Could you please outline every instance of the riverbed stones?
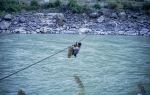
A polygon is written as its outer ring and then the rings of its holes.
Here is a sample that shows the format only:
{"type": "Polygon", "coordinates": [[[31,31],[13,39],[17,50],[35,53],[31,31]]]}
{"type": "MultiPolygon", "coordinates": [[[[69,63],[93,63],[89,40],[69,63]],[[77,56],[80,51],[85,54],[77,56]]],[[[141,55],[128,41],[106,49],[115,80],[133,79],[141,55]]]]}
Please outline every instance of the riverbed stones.
{"type": "Polygon", "coordinates": [[[75,34],[91,34],[100,35],[98,34],[105,35],[133,35],[148,36],[150,31],[149,32],[150,22],[150,17],[146,15],[142,14],[137,15],[137,18],[129,18],[130,15],[136,15],[136,13],[131,12],[131,13],[126,11],[122,13],[115,10],[108,9],[104,8],[101,8],[95,15],[95,12],[93,12],[96,17],[96,19],[94,15],[94,19],[89,17],[89,14],[74,14],[69,12],[61,13],[38,12],[27,12],[15,14],[11,19],[12,20],[6,20],[3,18],[1,19],[0,24],[0,33],[2,33],[6,32],[7,29],[8,31],[8,33],[39,33],[50,33],[54,34],[58,33],[75,34]],[[24,28],[19,28],[19,27],[23,27],[24,28]]]}

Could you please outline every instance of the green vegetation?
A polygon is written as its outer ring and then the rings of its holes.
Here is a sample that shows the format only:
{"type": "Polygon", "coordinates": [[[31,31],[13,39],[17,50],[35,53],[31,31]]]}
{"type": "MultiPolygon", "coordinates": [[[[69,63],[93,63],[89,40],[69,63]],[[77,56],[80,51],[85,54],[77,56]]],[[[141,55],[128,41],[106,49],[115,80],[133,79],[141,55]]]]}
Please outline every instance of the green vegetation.
{"type": "Polygon", "coordinates": [[[72,12],[76,13],[80,13],[84,11],[83,10],[82,6],[79,5],[76,0],[69,0],[68,6],[72,12]]]}
{"type": "Polygon", "coordinates": [[[139,0],[107,0],[108,6],[107,7],[112,9],[121,10],[127,10],[138,11],[142,10],[145,11],[149,11],[150,9],[150,1],[147,1],[143,0],[145,1],[139,0]]]}
{"type": "MultiPolygon", "coordinates": [[[[54,2],[51,2],[43,4],[39,4],[38,0],[30,0],[30,3],[25,0],[24,1],[20,0],[0,0],[0,15],[2,15],[6,12],[17,12],[23,10],[28,10],[26,11],[31,10],[44,9],[55,8],[59,8],[62,4],[63,3],[59,0],[55,0],[54,2]]],[[[148,0],[106,0],[102,2],[104,2],[106,3],[106,6],[104,7],[117,10],[126,10],[139,11],[143,10],[142,11],[150,12],[150,1],[148,0]]],[[[88,12],[92,10],[90,9],[94,10],[98,10],[101,9],[102,6],[100,6],[101,2],[103,1],[101,0],[97,0],[94,5],[91,6],[93,7],[88,7],[91,5],[83,5],[85,4],[80,5],[77,1],[78,0],[68,0],[68,5],[67,3],[68,9],[69,9],[74,13],[79,13],[88,12]]]]}
{"type": "Polygon", "coordinates": [[[76,0],[69,0],[68,5],[69,9],[74,13],[80,13],[87,12],[91,10],[89,6],[87,5],[79,5],[76,0]]]}
{"type": "Polygon", "coordinates": [[[0,0],[0,11],[14,12],[20,11],[20,7],[17,1],[13,0],[0,0]]]}
{"type": "Polygon", "coordinates": [[[143,6],[143,10],[149,11],[148,10],[150,11],[150,2],[144,2],[143,6]]]}
{"type": "Polygon", "coordinates": [[[42,9],[55,8],[60,6],[61,4],[60,0],[56,0],[56,1],[52,3],[48,3],[41,5],[36,1],[38,0],[31,0],[31,2],[30,3],[24,2],[26,1],[22,2],[20,1],[19,3],[18,0],[0,0],[0,15],[1,15],[3,11],[8,12],[17,12],[23,10],[28,10],[26,11],[33,10],[42,9]]]}
{"type": "Polygon", "coordinates": [[[56,1],[52,3],[50,2],[43,5],[42,8],[46,9],[51,8],[56,8],[61,6],[61,1],[60,0],[56,0],[56,1]]]}
{"type": "Polygon", "coordinates": [[[26,8],[26,10],[36,10],[40,8],[40,6],[36,0],[32,0],[30,4],[31,5],[27,7],[29,8],[26,8]]]}
{"type": "Polygon", "coordinates": [[[106,7],[113,9],[119,10],[123,10],[124,7],[121,1],[122,0],[107,0],[108,6],[106,7]]]}
{"type": "Polygon", "coordinates": [[[101,8],[100,4],[97,3],[93,5],[93,8],[97,9],[101,9],[101,8]]]}

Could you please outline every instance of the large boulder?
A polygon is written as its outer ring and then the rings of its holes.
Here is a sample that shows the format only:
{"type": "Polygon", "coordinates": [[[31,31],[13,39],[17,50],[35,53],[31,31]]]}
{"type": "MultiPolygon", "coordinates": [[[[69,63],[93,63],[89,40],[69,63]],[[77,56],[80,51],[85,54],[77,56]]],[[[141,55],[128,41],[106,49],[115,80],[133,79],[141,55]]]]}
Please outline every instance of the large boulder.
{"type": "Polygon", "coordinates": [[[10,21],[11,19],[12,21],[12,15],[10,14],[8,14],[4,16],[4,20],[10,21]]]}
{"type": "Polygon", "coordinates": [[[56,14],[55,19],[56,17],[56,22],[59,26],[63,26],[66,20],[64,15],[65,14],[60,13],[56,14]]]}
{"type": "Polygon", "coordinates": [[[103,23],[101,22],[105,21],[105,17],[104,16],[100,16],[97,20],[98,23],[103,23]]]}
{"type": "Polygon", "coordinates": [[[20,17],[19,20],[20,23],[25,23],[26,20],[25,17],[20,17]]]}
{"type": "Polygon", "coordinates": [[[92,12],[94,13],[90,13],[89,16],[91,18],[98,18],[100,16],[98,12],[92,12]]]}
{"type": "Polygon", "coordinates": [[[0,30],[7,30],[11,24],[11,23],[5,21],[1,21],[3,22],[0,22],[0,30]]]}
{"type": "Polygon", "coordinates": [[[86,34],[92,31],[91,29],[85,28],[80,28],[79,30],[79,34],[86,34]]]}
{"type": "Polygon", "coordinates": [[[16,28],[13,32],[15,33],[22,34],[26,34],[27,33],[25,29],[23,28],[25,27],[18,27],[20,28],[16,28]]]}

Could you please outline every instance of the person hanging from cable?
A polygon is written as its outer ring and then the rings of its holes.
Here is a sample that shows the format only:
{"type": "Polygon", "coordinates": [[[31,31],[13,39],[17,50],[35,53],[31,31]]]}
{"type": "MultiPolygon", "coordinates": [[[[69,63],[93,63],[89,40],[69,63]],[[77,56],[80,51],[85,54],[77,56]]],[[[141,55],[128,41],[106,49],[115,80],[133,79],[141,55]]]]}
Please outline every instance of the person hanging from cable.
{"type": "Polygon", "coordinates": [[[68,48],[68,58],[71,58],[72,54],[75,58],[79,52],[79,51],[81,47],[81,42],[76,42],[76,43],[68,48]]]}
{"type": "Polygon", "coordinates": [[[81,45],[81,43],[79,41],[77,44],[77,41],[73,48],[73,54],[71,55],[74,55],[76,57],[79,52],[81,45]]]}

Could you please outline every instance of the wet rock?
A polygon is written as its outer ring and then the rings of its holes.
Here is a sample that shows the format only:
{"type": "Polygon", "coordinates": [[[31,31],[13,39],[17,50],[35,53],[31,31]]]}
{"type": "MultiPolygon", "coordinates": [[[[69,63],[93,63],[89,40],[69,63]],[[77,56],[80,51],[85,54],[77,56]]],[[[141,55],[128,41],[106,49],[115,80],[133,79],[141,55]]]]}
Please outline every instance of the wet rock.
{"type": "Polygon", "coordinates": [[[98,18],[100,16],[99,13],[95,12],[94,13],[90,13],[89,16],[91,18],[98,18]]]}
{"type": "Polygon", "coordinates": [[[12,15],[10,14],[8,14],[4,16],[4,20],[10,21],[11,19],[12,21],[12,15]]]}
{"type": "Polygon", "coordinates": [[[3,22],[0,22],[0,30],[5,30],[9,28],[11,24],[11,23],[5,21],[1,21],[3,22]]]}
{"type": "Polygon", "coordinates": [[[86,28],[81,28],[77,31],[79,31],[79,34],[86,34],[92,31],[90,30],[92,29],[86,28]]]}
{"type": "Polygon", "coordinates": [[[19,20],[20,23],[25,23],[26,20],[25,17],[20,17],[19,20]]]}
{"type": "Polygon", "coordinates": [[[127,31],[123,34],[133,36],[135,36],[139,34],[134,30],[131,30],[127,31]]]}
{"type": "Polygon", "coordinates": [[[105,17],[104,16],[100,16],[97,20],[98,23],[103,23],[101,22],[105,21],[105,17]]]}
{"type": "Polygon", "coordinates": [[[124,35],[125,33],[125,31],[118,31],[119,36],[120,35],[124,35]]]}
{"type": "Polygon", "coordinates": [[[47,26],[43,27],[42,27],[38,30],[41,30],[36,32],[39,33],[45,34],[49,32],[50,31],[52,31],[48,28],[50,27],[45,27],[47,26]]]}
{"type": "Polygon", "coordinates": [[[77,34],[77,32],[72,30],[68,30],[66,31],[62,31],[63,34],[77,34]]]}
{"type": "Polygon", "coordinates": [[[150,30],[146,28],[142,28],[140,31],[140,35],[147,35],[149,31],[150,30]]]}
{"type": "Polygon", "coordinates": [[[23,28],[25,27],[20,27],[18,28],[13,31],[14,33],[25,34],[27,33],[25,29],[23,28]]]}

